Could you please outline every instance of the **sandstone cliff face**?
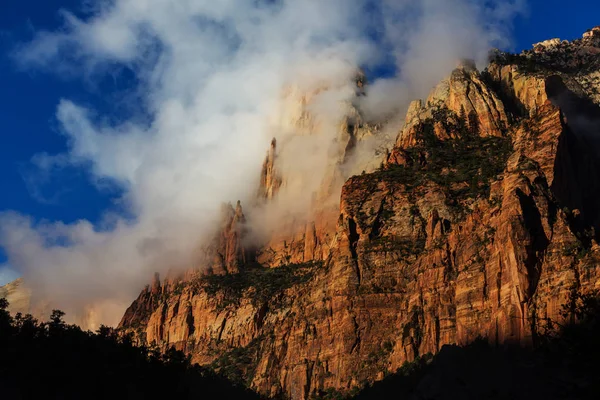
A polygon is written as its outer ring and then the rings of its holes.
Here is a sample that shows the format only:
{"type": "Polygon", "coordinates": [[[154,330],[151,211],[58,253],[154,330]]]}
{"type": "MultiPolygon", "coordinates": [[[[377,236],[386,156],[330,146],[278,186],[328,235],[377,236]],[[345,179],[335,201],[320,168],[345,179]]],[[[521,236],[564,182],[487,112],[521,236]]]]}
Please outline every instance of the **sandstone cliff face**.
{"type": "MultiPolygon", "coordinates": [[[[460,68],[434,90],[427,101],[413,103],[384,168],[351,177],[343,185],[339,205],[289,231],[292,235],[275,237],[259,253],[271,255],[258,260],[274,269],[239,267],[240,274],[206,277],[199,275],[147,287],[127,311],[120,326],[137,333],[138,339],[164,347],[172,345],[191,354],[194,361],[219,367],[265,394],[285,394],[294,399],[307,399],[316,391],[331,388],[343,390],[378,379],[421,354],[438,351],[445,343],[465,344],[482,335],[495,343],[532,343],[545,318],[559,319],[559,311],[571,290],[588,291],[600,288],[600,247],[597,242],[599,180],[600,162],[595,138],[598,107],[597,59],[589,56],[600,49],[596,32],[572,43],[558,43],[517,56],[499,55],[483,74],[466,65],[460,68]],[[579,124],[582,118],[592,124],[579,124]]],[[[276,190],[270,190],[274,168],[268,157],[263,172],[264,198],[276,197],[276,190]]]]}
{"type": "MultiPolygon", "coordinates": [[[[412,103],[407,114],[405,127],[399,136],[395,146],[402,148],[408,148],[416,143],[416,134],[422,121],[433,117],[432,112],[440,108],[446,108],[465,119],[470,128],[477,129],[482,136],[501,136],[508,125],[507,117],[502,103],[495,92],[483,82],[481,74],[471,64],[464,64],[451,73],[449,78],[440,82],[430,95],[425,103],[419,100],[412,103]]],[[[444,132],[441,126],[436,126],[436,135],[445,138],[451,138],[454,132],[444,132]]]]}

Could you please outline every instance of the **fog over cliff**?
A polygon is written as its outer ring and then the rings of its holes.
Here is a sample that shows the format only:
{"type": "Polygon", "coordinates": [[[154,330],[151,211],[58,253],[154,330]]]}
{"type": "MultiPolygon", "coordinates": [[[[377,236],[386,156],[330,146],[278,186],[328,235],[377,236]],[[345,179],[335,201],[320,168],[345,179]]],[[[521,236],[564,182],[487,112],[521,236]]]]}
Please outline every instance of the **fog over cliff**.
{"type": "MultiPolygon", "coordinates": [[[[374,120],[404,113],[409,100],[423,96],[463,58],[472,58],[483,68],[490,46],[509,46],[511,20],[525,8],[522,1],[487,1],[485,6],[474,0],[351,0],[222,0],[114,0],[97,2],[82,15],[61,10],[62,26],[55,31],[37,31],[31,41],[14,48],[13,60],[20,69],[51,71],[71,79],[94,83],[111,74],[132,74],[136,86],[119,101],[135,105],[127,118],[106,115],[65,98],[57,99],[56,119],[69,146],[68,154],[32,154],[32,161],[42,174],[66,165],[88,170],[100,190],[107,182],[120,188],[128,217],[107,213],[102,224],[95,226],[85,219],[72,224],[36,220],[11,210],[0,214],[0,245],[6,250],[10,265],[20,273],[39,298],[50,300],[74,319],[93,307],[95,314],[86,324],[116,324],[124,309],[154,273],[200,266],[194,256],[204,237],[210,235],[222,201],[250,200],[256,193],[262,160],[272,138],[293,137],[285,92],[316,93],[312,112],[323,125],[320,135],[310,136],[287,149],[286,166],[302,174],[320,176],[326,163],[327,152],[345,109],[339,105],[354,98],[353,80],[357,69],[391,71],[384,78],[369,76],[370,84],[360,106],[365,114],[374,120]]],[[[396,132],[401,121],[393,117],[389,130],[396,132]]]]}

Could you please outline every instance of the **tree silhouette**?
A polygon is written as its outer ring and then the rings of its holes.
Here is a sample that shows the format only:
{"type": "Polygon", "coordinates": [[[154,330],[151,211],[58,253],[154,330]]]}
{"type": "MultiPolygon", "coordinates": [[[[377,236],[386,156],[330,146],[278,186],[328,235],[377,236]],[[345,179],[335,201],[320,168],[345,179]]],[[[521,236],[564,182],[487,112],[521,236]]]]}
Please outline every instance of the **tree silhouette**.
{"type": "Polygon", "coordinates": [[[158,351],[134,345],[130,336],[123,335],[111,328],[102,326],[94,333],[63,322],[64,313],[58,309],[53,311],[48,322],[39,322],[30,315],[16,314],[14,319],[7,310],[8,302],[0,298],[0,398],[13,399],[94,399],[98,398],[123,399],[175,398],[188,399],[260,399],[256,393],[230,382],[224,377],[204,368],[191,364],[189,357],[172,348],[162,354],[158,351]]]}
{"type": "MultiPolygon", "coordinates": [[[[173,348],[161,353],[154,349],[135,346],[130,337],[102,325],[95,333],[64,323],[62,311],[53,311],[49,322],[40,322],[31,316],[18,314],[13,318],[7,310],[8,302],[0,298],[0,398],[13,399],[106,399],[145,399],[149,398],[206,399],[260,399],[257,394],[233,383],[212,370],[191,364],[189,357],[173,348]]],[[[325,399],[518,399],[597,399],[600,392],[600,383],[597,378],[600,372],[600,299],[596,293],[583,294],[574,289],[564,308],[561,322],[540,320],[548,329],[539,333],[540,339],[535,347],[527,348],[511,345],[496,347],[482,339],[464,347],[444,346],[436,356],[425,356],[406,364],[395,373],[378,382],[351,393],[328,390],[312,392],[312,398],[325,399]]]]}

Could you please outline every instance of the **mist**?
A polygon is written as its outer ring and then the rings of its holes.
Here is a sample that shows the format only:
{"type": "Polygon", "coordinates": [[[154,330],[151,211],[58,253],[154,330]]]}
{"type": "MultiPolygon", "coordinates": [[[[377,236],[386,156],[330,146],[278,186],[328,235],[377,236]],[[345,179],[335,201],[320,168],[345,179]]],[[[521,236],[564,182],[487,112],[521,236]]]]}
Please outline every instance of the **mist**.
{"type": "MultiPolygon", "coordinates": [[[[66,9],[60,12],[63,24],[57,31],[37,31],[30,42],[17,45],[12,56],[16,67],[26,70],[42,70],[92,84],[111,74],[129,73],[135,76],[135,86],[119,100],[136,105],[126,118],[107,115],[66,98],[57,99],[56,119],[70,150],[64,154],[31,155],[41,173],[51,173],[57,163],[87,170],[97,186],[107,182],[120,188],[127,216],[108,212],[97,226],[85,220],[66,225],[60,221],[40,221],[10,210],[0,214],[0,244],[6,251],[10,265],[22,275],[38,300],[49,300],[81,323],[95,328],[99,323],[116,325],[124,310],[155,273],[204,267],[194,254],[213,232],[222,202],[241,200],[243,205],[254,202],[262,161],[273,137],[277,138],[281,173],[289,179],[277,205],[289,211],[303,212],[329,167],[340,125],[350,103],[356,102],[353,78],[360,67],[368,73],[385,67],[386,77],[368,76],[371,82],[357,106],[367,120],[385,123],[384,131],[391,137],[400,129],[408,101],[424,96],[464,58],[474,59],[483,67],[490,47],[508,45],[511,20],[525,8],[520,0],[514,2],[462,0],[377,1],[365,0],[260,0],[251,2],[240,0],[116,0],[96,2],[83,18],[66,9]],[[311,126],[300,123],[307,110],[311,126]]],[[[363,163],[377,147],[369,143],[358,152],[363,163]]],[[[349,173],[360,167],[348,166],[349,173]]]]}

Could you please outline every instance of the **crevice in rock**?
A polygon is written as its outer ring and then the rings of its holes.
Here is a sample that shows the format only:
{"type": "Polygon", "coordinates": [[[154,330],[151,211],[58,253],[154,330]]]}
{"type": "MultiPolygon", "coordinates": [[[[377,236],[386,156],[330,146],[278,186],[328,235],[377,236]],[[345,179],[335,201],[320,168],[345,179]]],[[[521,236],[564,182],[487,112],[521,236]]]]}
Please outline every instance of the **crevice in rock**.
{"type": "Polygon", "coordinates": [[[352,354],[356,351],[360,350],[361,339],[360,330],[358,323],[355,316],[353,316],[353,322],[355,334],[355,340],[351,348],[350,353],[352,354]]]}
{"type": "Polygon", "coordinates": [[[385,200],[382,200],[377,211],[375,218],[373,222],[371,230],[369,234],[369,240],[372,240],[378,237],[379,237],[382,228],[384,223],[383,219],[383,215],[385,204],[385,200]]]}
{"type": "Polygon", "coordinates": [[[220,342],[222,339],[222,335],[224,331],[226,325],[227,319],[225,318],[224,317],[219,328],[217,337],[217,341],[220,342]]]}
{"type": "Polygon", "coordinates": [[[483,86],[479,85],[472,81],[473,86],[474,85],[477,92],[480,96],[486,106],[486,110],[492,118],[493,124],[504,134],[507,128],[503,122],[499,119],[500,113],[496,105],[493,101],[493,96],[490,96],[489,93],[496,94],[491,88],[488,92],[484,91],[483,86]]]}
{"type": "Polygon", "coordinates": [[[512,72],[509,72],[508,79],[510,83],[509,85],[502,81],[498,81],[490,74],[488,70],[484,70],[481,74],[482,81],[486,84],[487,87],[495,93],[503,104],[505,111],[510,123],[511,123],[520,118],[528,117],[529,114],[526,107],[519,98],[515,95],[514,82],[512,72]]]}
{"type": "Polygon", "coordinates": [[[500,269],[497,273],[496,279],[497,299],[497,307],[500,308],[501,306],[501,298],[502,278],[502,267],[500,264],[500,269]]]}
{"type": "Polygon", "coordinates": [[[194,318],[193,313],[191,306],[189,306],[187,312],[186,322],[188,329],[188,336],[192,336],[194,334],[195,330],[194,318]]]}
{"type": "Polygon", "coordinates": [[[159,338],[164,341],[164,329],[166,321],[167,306],[165,302],[162,305],[159,324],[159,338]]]}
{"type": "Polygon", "coordinates": [[[483,272],[483,286],[482,290],[483,294],[483,300],[485,303],[488,299],[489,297],[489,291],[487,275],[487,270],[488,269],[484,268],[482,274],[483,272]]]}
{"type": "Polygon", "coordinates": [[[532,343],[534,346],[538,344],[539,338],[538,328],[537,307],[537,306],[534,300],[530,305],[530,311],[531,309],[529,320],[532,339],[532,343]]]}
{"type": "Polygon", "coordinates": [[[269,310],[268,304],[266,301],[260,308],[254,316],[254,320],[255,330],[258,331],[262,328],[264,321],[265,318],[269,310]]]}
{"type": "Polygon", "coordinates": [[[358,242],[361,236],[358,234],[356,222],[352,218],[348,218],[349,239],[350,245],[350,250],[353,261],[355,265],[356,272],[359,286],[361,282],[361,276],[360,269],[358,265],[358,255],[357,250],[358,242]]]}
{"type": "Polygon", "coordinates": [[[544,253],[550,243],[544,232],[541,215],[537,207],[533,194],[528,196],[521,189],[517,189],[516,193],[519,199],[522,211],[525,227],[529,233],[530,239],[529,243],[526,247],[527,257],[525,261],[525,265],[528,274],[529,286],[527,294],[529,299],[533,298],[541,273],[541,266],[544,253]]]}
{"type": "Polygon", "coordinates": [[[546,178],[542,176],[539,176],[534,179],[533,184],[538,190],[538,192],[543,194],[546,197],[548,210],[548,220],[550,227],[553,227],[557,220],[558,212],[558,208],[555,200],[553,197],[546,178]]]}
{"type": "Polygon", "coordinates": [[[344,151],[343,157],[342,164],[345,164],[352,155],[357,144],[357,140],[355,132],[356,126],[354,123],[349,121],[347,124],[347,130],[349,138],[344,151]]]}
{"type": "Polygon", "coordinates": [[[458,271],[455,264],[455,251],[450,250],[450,244],[446,241],[445,249],[446,255],[443,260],[444,264],[444,281],[447,283],[453,281],[458,275],[458,271]]]}
{"type": "Polygon", "coordinates": [[[314,366],[315,363],[307,360],[306,363],[307,363],[306,370],[306,382],[305,389],[304,398],[308,399],[309,397],[312,385],[312,378],[314,366]]]}

